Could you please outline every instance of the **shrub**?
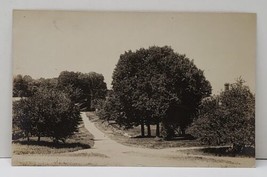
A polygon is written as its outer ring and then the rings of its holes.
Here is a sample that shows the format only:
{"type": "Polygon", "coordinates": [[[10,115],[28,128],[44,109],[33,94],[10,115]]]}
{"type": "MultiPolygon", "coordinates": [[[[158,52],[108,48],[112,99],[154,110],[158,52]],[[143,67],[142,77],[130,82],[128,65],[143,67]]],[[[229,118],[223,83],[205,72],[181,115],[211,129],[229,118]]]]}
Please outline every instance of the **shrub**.
{"type": "Polygon", "coordinates": [[[230,89],[223,92],[218,96],[212,97],[203,101],[201,107],[198,117],[190,128],[190,132],[195,136],[199,138],[203,143],[210,145],[227,145],[231,144],[233,148],[232,149],[233,151],[240,152],[247,146],[255,146],[255,95],[252,94],[248,87],[243,85],[243,81],[240,79],[235,83],[230,85],[230,89]]]}

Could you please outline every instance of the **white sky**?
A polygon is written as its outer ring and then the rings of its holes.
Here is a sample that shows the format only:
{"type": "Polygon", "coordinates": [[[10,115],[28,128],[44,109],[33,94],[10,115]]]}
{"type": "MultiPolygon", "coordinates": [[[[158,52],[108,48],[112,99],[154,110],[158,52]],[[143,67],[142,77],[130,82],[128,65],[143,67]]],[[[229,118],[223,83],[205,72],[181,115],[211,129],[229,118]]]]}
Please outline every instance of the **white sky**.
{"type": "Polygon", "coordinates": [[[193,59],[198,68],[204,70],[205,76],[211,83],[214,95],[224,88],[224,83],[228,82],[233,83],[237,77],[241,76],[246,82],[253,92],[255,92],[255,73],[256,51],[256,14],[241,14],[233,13],[229,14],[217,13],[146,13],[106,12],[86,12],[64,11],[14,11],[13,26],[13,48],[14,74],[30,75],[34,78],[45,77],[43,78],[57,77],[61,71],[67,70],[72,71],[89,72],[94,71],[103,74],[109,88],[111,87],[112,75],[115,66],[121,54],[126,50],[135,50],[141,47],[147,48],[153,45],[162,46],[166,45],[170,46],[177,52],[181,54],[186,54],[189,58],[193,59]]]}

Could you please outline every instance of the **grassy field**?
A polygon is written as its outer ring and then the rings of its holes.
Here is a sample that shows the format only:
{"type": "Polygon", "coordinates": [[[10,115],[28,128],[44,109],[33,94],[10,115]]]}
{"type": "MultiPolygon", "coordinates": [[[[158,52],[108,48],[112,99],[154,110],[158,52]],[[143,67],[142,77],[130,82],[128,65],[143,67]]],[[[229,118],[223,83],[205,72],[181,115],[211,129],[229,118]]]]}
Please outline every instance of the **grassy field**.
{"type": "Polygon", "coordinates": [[[140,147],[158,149],[176,147],[195,147],[202,146],[200,142],[194,139],[186,139],[182,137],[178,137],[175,139],[167,141],[165,141],[159,138],[158,138],[152,136],[155,135],[155,131],[156,127],[151,125],[151,129],[152,137],[140,137],[140,126],[136,127],[132,129],[125,130],[121,129],[115,124],[111,124],[111,125],[106,122],[99,120],[98,116],[94,115],[95,116],[89,116],[89,114],[86,114],[88,115],[90,120],[94,121],[98,129],[99,129],[106,134],[112,139],[122,144],[136,147],[140,147]]]}
{"type": "Polygon", "coordinates": [[[13,140],[12,146],[13,150],[13,154],[19,155],[26,154],[53,154],[69,152],[77,151],[83,149],[88,149],[92,147],[94,145],[93,136],[84,126],[81,121],[81,123],[79,128],[79,132],[75,133],[74,135],[67,139],[65,143],[54,144],[52,140],[49,138],[42,137],[40,142],[36,142],[37,138],[32,138],[28,143],[26,139],[21,139],[14,141],[13,140]]]}

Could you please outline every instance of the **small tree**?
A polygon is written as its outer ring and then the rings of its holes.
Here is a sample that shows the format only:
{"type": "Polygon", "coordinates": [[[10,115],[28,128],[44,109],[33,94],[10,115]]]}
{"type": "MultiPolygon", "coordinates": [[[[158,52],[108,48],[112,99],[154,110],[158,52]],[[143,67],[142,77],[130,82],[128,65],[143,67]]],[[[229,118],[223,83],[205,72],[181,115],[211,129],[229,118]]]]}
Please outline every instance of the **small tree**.
{"type": "Polygon", "coordinates": [[[33,96],[21,100],[14,104],[14,111],[13,118],[17,124],[17,126],[25,133],[29,141],[29,136],[37,136],[39,141],[42,136],[51,137],[56,143],[60,140],[64,142],[66,138],[74,134],[74,132],[78,131],[78,126],[81,120],[79,109],[75,105],[68,97],[67,95],[53,88],[41,87],[33,96]]]}
{"type": "Polygon", "coordinates": [[[224,145],[231,144],[234,151],[239,152],[246,146],[255,146],[255,96],[251,92],[248,87],[243,85],[244,81],[242,79],[238,79],[236,83],[230,85],[230,89],[222,92],[219,96],[215,96],[205,100],[202,104],[198,117],[195,121],[190,129],[193,135],[197,137],[204,143],[210,145],[224,145]]]}
{"type": "MultiPolygon", "coordinates": [[[[13,122],[12,120],[13,126],[13,130],[17,129],[21,130],[23,136],[27,138],[28,142],[30,137],[33,134],[35,127],[33,119],[34,117],[34,113],[32,110],[33,106],[32,102],[31,102],[24,98],[21,99],[21,100],[13,102],[13,122]]],[[[16,135],[19,132],[15,132],[16,135]]]]}

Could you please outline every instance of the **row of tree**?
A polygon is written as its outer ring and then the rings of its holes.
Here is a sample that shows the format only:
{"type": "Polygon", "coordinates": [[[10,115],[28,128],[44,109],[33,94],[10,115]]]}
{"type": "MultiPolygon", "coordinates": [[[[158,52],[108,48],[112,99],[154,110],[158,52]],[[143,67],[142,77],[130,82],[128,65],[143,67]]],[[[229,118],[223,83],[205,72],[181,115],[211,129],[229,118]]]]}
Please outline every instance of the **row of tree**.
{"type": "Polygon", "coordinates": [[[132,128],[140,125],[141,136],[145,136],[145,126],[147,130],[147,135],[151,137],[151,125],[156,125],[156,136],[161,136],[165,139],[170,139],[176,135],[177,130],[185,136],[186,130],[204,143],[211,145],[227,145],[232,144],[236,151],[240,151],[246,146],[254,146],[255,140],[255,96],[244,83],[242,79],[239,80],[217,96],[211,96],[211,85],[204,75],[203,71],[196,67],[193,61],[185,56],[174,52],[172,48],[167,46],[161,47],[154,46],[147,49],[142,48],[135,51],[128,51],[121,55],[113,73],[112,89],[107,93],[107,88],[103,75],[92,72],[87,74],[76,72],[62,71],[58,78],[33,80],[30,76],[23,76],[19,75],[14,78],[13,96],[18,96],[22,99],[14,104],[14,121],[27,137],[36,135],[39,139],[43,136],[48,136],[56,141],[65,139],[76,131],[80,120],[79,109],[90,110],[99,109],[98,113],[101,119],[108,121],[112,120],[124,128],[132,128]]]}
{"type": "Polygon", "coordinates": [[[85,73],[64,71],[60,73],[59,78],[45,79],[41,78],[36,80],[31,78],[30,76],[25,76],[17,75],[13,81],[13,97],[20,97],[20,101],[15,101],[13,105],[13,126],[15,131],[13,133],[14,137],[20,134],[28,139],[32,136],[38,137],[39,142],[42,137],[51,137],[56,143],[60,140],[63,141],[77,131],[81,120],[80,113],[81,110],[91,110],[105,99],[107,89],[103,75],[94,72],[83,74],[85,73]]]}
{"type": "Polygon", "coordinates": [[[88,110],[93,108],[98,101],[105,99],[107,88],[103,75],[93,72],[87,73],[64,71],[56,78],[44,79],[45,78],[35,79],[28,75],[23,76],[21,75],[16,75],[13,79],[13,97],[29,97],[33,96],[35,92],[37,92],[39,88],[44,88],[42,87],[50,88],[54,88],[59,90],[65,93],[70,97],[72,101],[78,104],[83,108],[88,110]]]}
{"type": "Polygon", "coordinates": [[[113,90],[109,93],[102,109],[99,114],[102,119],[108,121],[112,120],[126,128],[130,128],[141,125],[141,136],[145,136],[145,125],[147,128],[147,136],[151,136],[151,130],[150,125],[156,125],[156,136],[161,136],[165,139],[170,139],[176,135],[177,129],[183,135],[185,135],[185,130],[189,128],[189,133],[196,137],[205,144],[212,145],[233,145],[233,149],[240,152],[245,146],[255,146],[255,96],[244,83],[243,79],[238,79],[236,83],[227,86],[227,89],[217,96],[211,96],[211,85],[206,79],[202,70],[198,69],[192,60],[183,55],[176,53],[168,46],[162,47],[153,46],[147,49],[142,48],[134,52],[128,51],[121,55],[113,74],[113,90]]]}

